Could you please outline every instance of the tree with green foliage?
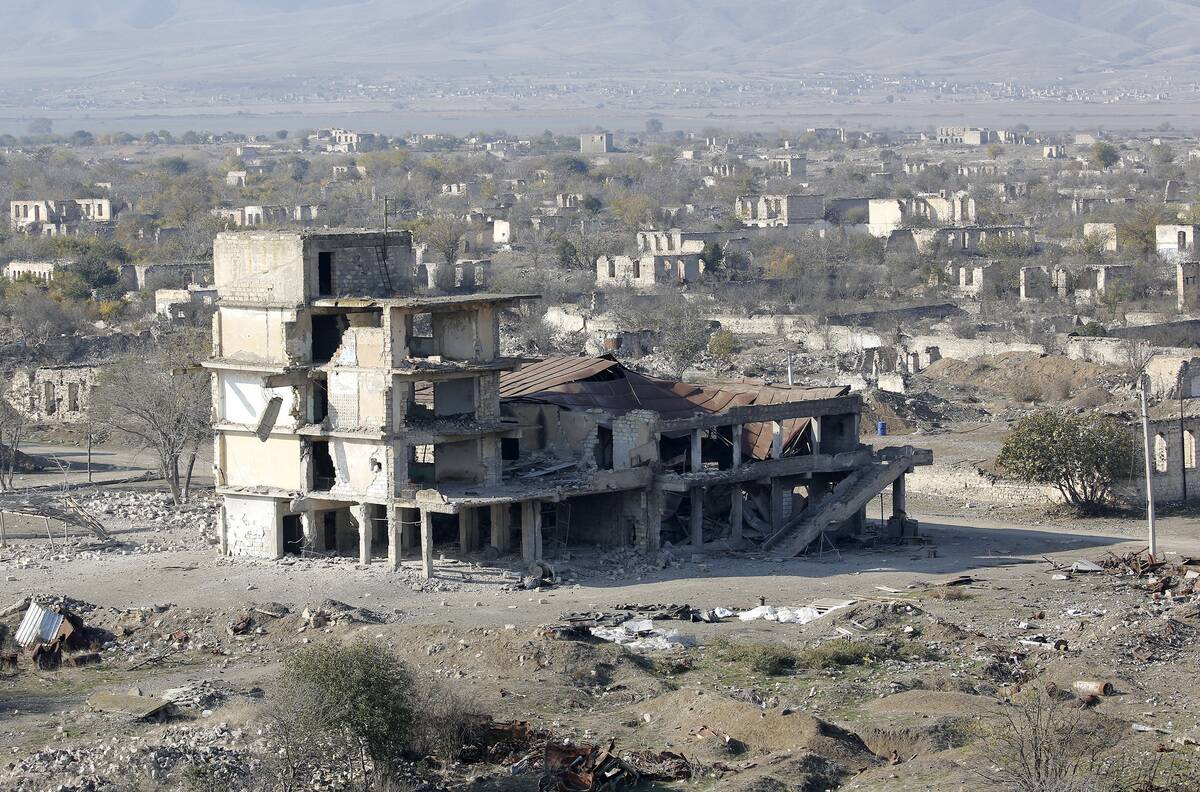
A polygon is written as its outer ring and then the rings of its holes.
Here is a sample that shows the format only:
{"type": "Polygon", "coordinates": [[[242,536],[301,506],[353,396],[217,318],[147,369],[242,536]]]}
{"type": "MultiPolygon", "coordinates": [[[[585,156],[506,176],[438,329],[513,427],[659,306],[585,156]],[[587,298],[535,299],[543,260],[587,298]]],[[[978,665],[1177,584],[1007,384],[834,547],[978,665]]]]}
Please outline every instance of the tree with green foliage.
{"type": "Polygon", "coordinates": [[[1094,513],[1111,502],[1113,484],[1129,477],[1136,467],[1135,437],[1127,427],[1113,417],[1094,414],[1070,415],[1048,410],[1027,416],[1019,421],[1005,441],[997,461],[1004,470],[1022,481],[1052,486],[1057,489],[1067,503],[1081,513],[1094,513]]]}
{"type": "Polygon", "coordinates": [[[1116,146],[1104,141],[1098,141],[1092,146],[1091,162],[1101,169],[1107,170],[1115,165],[1120,161],[1121,157],[1120,153],[1116,146]]]}
{"type": "Polygon", "coordinates": [[[283,789],[307,789],[314,767],[338,763],[354,789],[387,789],[412,741],[416,719],[414,709],[415,681],[406,666],[395,654],[380,644],[368,643],[344,646],[330,642],[311,645],[284,657],[277,695],[271,714],[274,721],[273,736],[278,739],[284,772],[291,777],[283,782],[283,789]]]}

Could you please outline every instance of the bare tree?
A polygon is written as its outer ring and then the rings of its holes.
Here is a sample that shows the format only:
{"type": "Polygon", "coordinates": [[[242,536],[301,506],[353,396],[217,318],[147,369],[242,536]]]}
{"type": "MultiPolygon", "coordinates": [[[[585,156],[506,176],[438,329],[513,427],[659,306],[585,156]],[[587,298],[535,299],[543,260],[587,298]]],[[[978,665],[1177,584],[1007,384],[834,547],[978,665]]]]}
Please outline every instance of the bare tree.
{"type": "Polygon", "coordinates": [[[1127,340],[1122,344],[1120,352],[1120,365],[1122,372],[1130,383],[1136,385],[1140,380],[1147,367],[1155,354],[1151,344],[1145,341],[1127,340]]]}
{"type": "Polygon", "coordinates": [[[14,480],[21,443],[27,424],[27,416],[17,405],[19,400],[27,399],[29,394],[17,392],[10,383],[5,383],[0,394],[0,490],[10,490],[14,488],[14,480]]]}
{"type": "Polygon", "coordinates": [[[427,222],[423,230],[419,235],[425,243],[447,263],[453,265],[457,260],[469,228],[468,224],[459,217],[447,212],[439,212],[431,217],[427,222]]]}
{"type": "Polygon", "coordinates": [[[681,379],[686,371],[700,356],[707,348],[710,327],[708,322],[679,295],[664,301],[659,308],[657,329],[660,336],[660,350],[674,374],[681,379]]]}
{"type": "Polygon", "coordinates": [[[1080,710],[1066,708],[1046,693],[1041,694],[1023,705],[1010,707],[994,718],[986,739],[982,742],[984,756],[993,767],[979,773],[985,780],[1016,792],[1083,792],[1096,789],[1093,772],[1098,763],[1098,755],[1114,737],[1086,721],[1080,710]]]}
{"type": "Polygon", "coordinates": [[[170,339],[160,345],[160,354],[130,355],[101,370],[90,404],[92,420],[156,454],[160,472],[169,487],[174,502],[178,505],[188,500],[193,469],[200,444],[211,435],[210,387],[208,377],[189,367],[204,355],[195,339],[170,339]]]}

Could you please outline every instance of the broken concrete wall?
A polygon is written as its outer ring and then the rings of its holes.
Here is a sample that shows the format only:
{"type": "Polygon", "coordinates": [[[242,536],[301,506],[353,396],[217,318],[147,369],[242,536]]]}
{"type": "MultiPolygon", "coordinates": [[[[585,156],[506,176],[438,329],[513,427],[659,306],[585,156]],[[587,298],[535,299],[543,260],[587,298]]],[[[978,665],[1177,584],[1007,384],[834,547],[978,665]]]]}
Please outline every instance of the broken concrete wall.
{"type": "Polygon", "coordinates": [[[334,484],[329,490],[331,498],[359,503],[366,502],[387,502],[392,485],[388,474],[392,467],[391,448],[372,441],[337,437],[329,437],[328,441],[335,472],[334,484]]]}
{"type": "Polygon", "coordinates": [[[282,554],[282,510],[286,502],[272,498],[225,494],[223,501],[223,546],[227,555],[266,558],[279,558],[282,554]]]}
{"type": "Polygon", "coordinates": [[[303,413],[297,398],[297,389],[290,387],[269,388],[264,385],[264,374],[250,372],[218,371],[217,375],[219,399],[217,409],[218,421],[243,425],[249,427],[257,427],[266,412],[269,403],[274,397],[282,400],[277,419],[271,425],[282,430],[294,429],[303,423],[303,413]]]}
{"type": "Polygon", "coordinates": [[[283,365],[307,356],[311,343],[311,329],[307,321],[300,321],[296,309],[246,309],[223,306],[214,317],[214,357],[257,363],[269,363],[283,365]]]}

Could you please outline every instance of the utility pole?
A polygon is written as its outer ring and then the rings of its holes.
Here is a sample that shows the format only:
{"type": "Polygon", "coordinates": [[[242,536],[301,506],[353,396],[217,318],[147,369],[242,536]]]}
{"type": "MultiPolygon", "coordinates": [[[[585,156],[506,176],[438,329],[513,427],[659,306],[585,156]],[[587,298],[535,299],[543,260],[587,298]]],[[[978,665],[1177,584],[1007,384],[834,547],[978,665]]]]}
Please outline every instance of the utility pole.
{"type": "Polygon", "coordinates": [[[1141,410],[1144,438],[1144,461],[1146,485],[1148,532],[1148,551],[1152,559],[1157,558],[1157,547],[1153,487],[1152,445],[1151,440],[1148,410],[1148,375],[1143,374],[1139,379],[1140,388],[1141,410]]]}

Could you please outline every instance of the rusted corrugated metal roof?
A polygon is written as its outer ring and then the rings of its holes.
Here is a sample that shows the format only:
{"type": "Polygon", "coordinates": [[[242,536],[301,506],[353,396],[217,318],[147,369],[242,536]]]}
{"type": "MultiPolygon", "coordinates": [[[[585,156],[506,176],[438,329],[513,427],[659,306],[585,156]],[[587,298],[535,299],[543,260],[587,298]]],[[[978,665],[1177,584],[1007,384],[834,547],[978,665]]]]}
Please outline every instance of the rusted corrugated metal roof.
{"type": "Polygon", "coordinates": [[[64,620],[63,615],[48,610],[33,602],[29,607],[16,633],[15,638],[20,647],[26,647],[34,643],[51,641],[58,636],[64,620]]]}
{"type": "Polygon", "coordinates": [[[621,367],[617,361],[611,358],[598,358],[574,356],[556,356],[524,364],[518,370],[504,373],[501,377],[500,386],[500,395],[502,399],[515,398],[547,390],[564,384],[588,379],[608,370],[621,367]]]}
{"type": "MultiPolygon", "coordinates": [[[[688,418],[698,413],[720,414],[733,407],[781,403],[842,396],[849,392],[849,387],[793,388],[737,383],[701,385],[658,379],[627,369],[614,359],[585,357],[553,357],[523,365],[519,370],[501,374],[500,389],[502,399],[518,399],[549,403],[571,409],[599,409],[616,414],[638,409],[652,410],[666,419],[688,418]]],[[[744,452],[751,458],[766,459],[770,455],[772,432],[770,424],[755,423],[744,426],[742,440],[744,452]]],[[[782,427],[784,449],[793,446],[808,428],[809,418],[785,420],[782,427]]]]}

